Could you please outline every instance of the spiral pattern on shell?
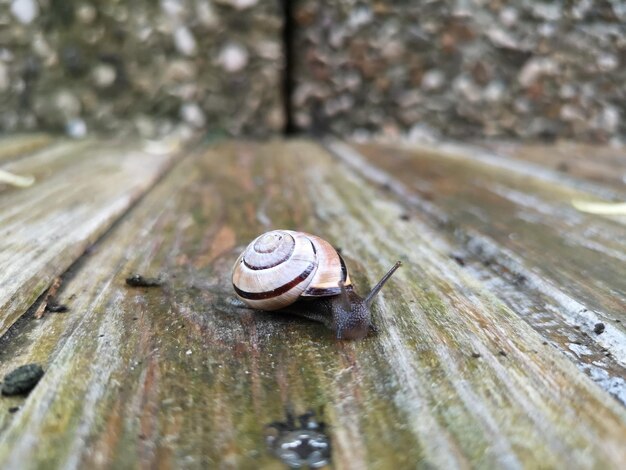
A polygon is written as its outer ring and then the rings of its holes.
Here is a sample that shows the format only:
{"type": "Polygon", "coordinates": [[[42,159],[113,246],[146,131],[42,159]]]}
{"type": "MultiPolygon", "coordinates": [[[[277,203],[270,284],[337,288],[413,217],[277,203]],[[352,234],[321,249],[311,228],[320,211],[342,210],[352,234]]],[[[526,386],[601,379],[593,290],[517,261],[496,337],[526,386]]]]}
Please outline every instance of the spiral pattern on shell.
{"type": "Polygon", "coordinates": [[[262,234],[249,245],[236,261],[233,271],[232,280],[236,295],[253,308],[263,310],[275,310],[283,308],[293,303],[300,297],[322,297],[340,294],[339,281],[343,281],[346,286],[351,285],[345,264],[337,251],[325,240],[308,233],[285,230],[276,230],[262,234]]]}

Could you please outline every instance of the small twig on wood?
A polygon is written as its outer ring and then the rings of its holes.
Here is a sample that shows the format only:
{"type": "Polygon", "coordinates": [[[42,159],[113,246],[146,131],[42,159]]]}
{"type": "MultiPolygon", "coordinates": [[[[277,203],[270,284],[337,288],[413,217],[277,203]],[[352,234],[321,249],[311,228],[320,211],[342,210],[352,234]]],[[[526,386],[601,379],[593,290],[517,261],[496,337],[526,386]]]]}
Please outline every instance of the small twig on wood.
{"type": "Polygon", "coordinates": [[[43,301],[39,306],[36,311],[34,315],[35,319],[41,319],[44,315],[47,306],[49,302],[55,303],[54,298],[61,284],[61,278],[57,276],[53,281],[47,292],[45,297],[43,301]]]}
{"type": "Polygon", "coordinates": [[[0,183],[10,184],[10,185],[23,188],[31,186],[35,182],[35,178],[31,176],[23,176],[12,173],[5,170],[0,170],[0,183]]]}
{"type": "Polygon", "coordinates": [[[626,215],[626,203],[595,202],[580,200],[572,200],[572,204],[578,211],[599,215],[626,215]]]}

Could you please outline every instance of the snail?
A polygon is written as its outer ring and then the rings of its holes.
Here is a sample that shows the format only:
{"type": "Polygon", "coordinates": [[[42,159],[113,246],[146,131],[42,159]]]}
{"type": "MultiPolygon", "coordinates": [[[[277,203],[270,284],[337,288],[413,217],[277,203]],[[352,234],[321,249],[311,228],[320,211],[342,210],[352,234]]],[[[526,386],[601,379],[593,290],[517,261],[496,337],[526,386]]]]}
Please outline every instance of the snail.
{"type": "Polygon", "coordinates": [[[365,298],[361,298],[354,290],[344,260],[331,244],[319,237],[307,233],[287,230],[274,230],[261,235],[251,242],[237,260],[233,268],[232,281],[235,292],[239,298],[251,308],[269,311],[277,310],[298,315],[321,322],[334,331],[338,339],[361,339],[367,335],[371,324],[370,306],[374,298],[400,265],[399,261],[388,271],[365,298]]]}

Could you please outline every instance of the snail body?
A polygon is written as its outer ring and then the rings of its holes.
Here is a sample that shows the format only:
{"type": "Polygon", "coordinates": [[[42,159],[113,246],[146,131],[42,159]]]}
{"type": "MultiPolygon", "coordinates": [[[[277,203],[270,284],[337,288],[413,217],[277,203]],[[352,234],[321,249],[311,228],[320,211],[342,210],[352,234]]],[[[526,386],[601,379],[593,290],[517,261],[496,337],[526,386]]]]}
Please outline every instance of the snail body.
{"type": "Polygon", "coordinates": [[[252,308],[262,310],[278,310],[303,316],[323,323],[334,331],[339,339],[358,339],[366,336],[371,326],[369,308],[374,297],[399,266],[399,262],[384,276],[365,299],[357,295],[353,288],[345,262],[337,251],[331,244],[317,236],[306,233],[286,230],[274,230],[261,235],[251,242],[237,260],[233,269],[232,281],[235,292],[239,298],[252,308]]]}

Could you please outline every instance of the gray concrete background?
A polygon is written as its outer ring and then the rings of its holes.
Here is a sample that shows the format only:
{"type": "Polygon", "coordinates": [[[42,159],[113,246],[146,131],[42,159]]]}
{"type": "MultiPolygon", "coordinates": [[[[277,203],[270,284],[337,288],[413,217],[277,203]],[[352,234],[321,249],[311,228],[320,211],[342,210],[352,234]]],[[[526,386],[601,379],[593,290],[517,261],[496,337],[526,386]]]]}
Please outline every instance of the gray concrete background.
{"type": "Polygon", "coordinates": [[[162,0],[102,1],[64,0],[0,0],[0,128],[6,131],[37,129],[59,130],[78,136],[90,131],[109,131],[117,134],[138,132],[148,137],[161,134],[182,123],[187,127],[213,129],[233,134],[266,135],[283,129],[281,86],[283,59],[281,34],[283,22],[279,3],[275,1],[240,0],[162,0]]]}
{"type": "MultiPolygon", "coordinates": [[[[293,0],[293,32],[292,96],[293,122],[299,130],[334,133],[348,137],[468,138],[499,137],[531,140],[565,138],[594,142],[619,142],[626,129],[626,0],[531,1],[469,0],[331,1],[293,0]]],[[[92,131],[159,135],[177,126],[258,137],[282,133],[286,117],[283,106],[283,6],[279,0],[162,0],[158,1],[0,0],[0,130],[7,132],[38,129],[60,131],[78,137],[92,131]]]]}
{"type": "Polygon", "coordinates": [[[499,1],[491,0],[361,2],[353,0],[326,2],[302,0],[297,7],[298,41],[296,104],[298,125],[325,128],[341,134],[351,133],[366,136],[382,133],[391,136],[402,133],[422,138],[440,134],[461,138],[492,136],[534,139],[570,138],[592,141],[610,141],[625,132],[626,92],[626,2],[617,0],[536,1],[532,0],[499,1]]]}

